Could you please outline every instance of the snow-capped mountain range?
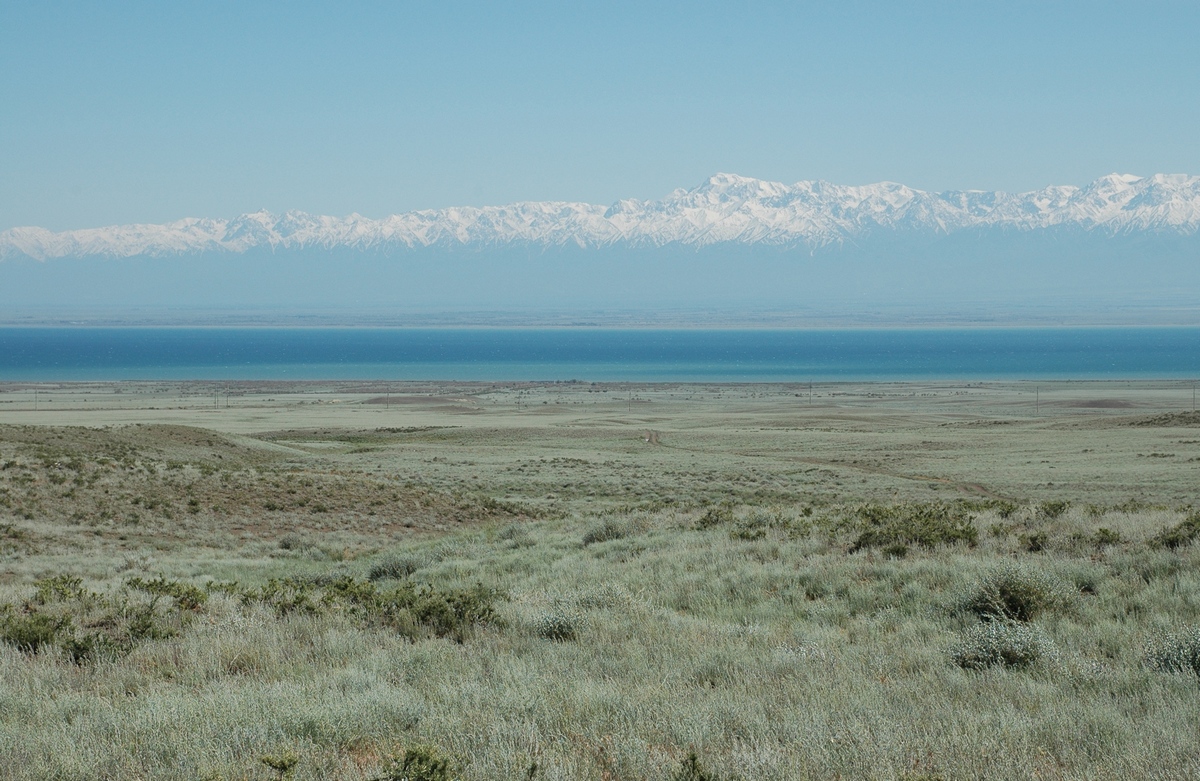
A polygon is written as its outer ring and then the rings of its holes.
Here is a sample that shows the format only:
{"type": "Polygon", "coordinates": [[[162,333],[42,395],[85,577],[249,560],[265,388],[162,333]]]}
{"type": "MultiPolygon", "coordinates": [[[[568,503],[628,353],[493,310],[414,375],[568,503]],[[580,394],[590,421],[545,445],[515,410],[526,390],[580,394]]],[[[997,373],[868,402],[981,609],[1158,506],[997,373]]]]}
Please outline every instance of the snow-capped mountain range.
{"type": "Polygon", "coordinates": [[[279,216],[263,211],[228,219],[188,218],[161,225],[140,224],[58,232],[28,226],[0,232],[0,258],[27,256],[32,258],[160,256],[209,252],[238,253],[261,247],[276,249],[341,248],[395,250],[426,247],[535,245],[592,247],[751,244],[815,248],[849,243],[891,232],[945,234],[971,229],[998,229],[1026,232],[1062,227],[1110,235],[1144,232],[1195,234],[1200,226],[1200,177],[1174,174],[1143,177],[1111,173],[1083,187],[1055,186],[1020,194],[980,191],[927,192],[888,182],[852,187],[810,180],[791,185],[719,173],[693,189],[679,189],[658,201],[623,200],[609,206],[572,202],[527,202],[495,207],[465,207],[411,212],[374,220],[356,214],[341,218],[291,211],[279,216]]]}

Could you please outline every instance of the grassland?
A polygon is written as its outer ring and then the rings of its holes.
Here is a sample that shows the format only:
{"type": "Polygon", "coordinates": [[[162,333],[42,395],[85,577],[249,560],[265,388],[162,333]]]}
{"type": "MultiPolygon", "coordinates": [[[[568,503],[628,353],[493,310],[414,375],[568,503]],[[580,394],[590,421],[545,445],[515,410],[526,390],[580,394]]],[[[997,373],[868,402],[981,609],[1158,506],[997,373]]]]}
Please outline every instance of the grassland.
{"type": "Polygon", "coordinates": [[[956,384],[788,386],[528,384],[248,384],[69,384],[0,387],[0,776],[15,779],[758,779],[1182,779],[1200,776],[1195,729],[1200,709],[1200,418],[1190,410],[1191,387],[1175,383],[956,384]]]}

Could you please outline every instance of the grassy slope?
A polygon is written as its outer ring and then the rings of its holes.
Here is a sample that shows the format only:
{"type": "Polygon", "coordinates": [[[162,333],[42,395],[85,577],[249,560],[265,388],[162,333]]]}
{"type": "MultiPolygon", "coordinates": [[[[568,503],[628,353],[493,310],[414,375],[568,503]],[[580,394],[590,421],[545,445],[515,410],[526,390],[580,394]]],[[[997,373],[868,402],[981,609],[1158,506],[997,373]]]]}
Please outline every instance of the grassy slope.
{"type": "Polygon", "coordinates": [[[335,608],[281,617],[264,605],[215,592],[174,637],[140,641],[128,655],[75,664],[55,649],[34,656],[0,643],[0,774],[7,778],[272,778],[261,757],[296,753],[295,778],[376,778],[386,757],[418,742],[438,745],[472,779],[538,778],[667,779],[677,774],[690,748],[718,778],[1188,778],[1197,775],[1193,729],[1200,707],[1195,675],[1165,673],[1146,664],[1146,646],[1177,627],[1200,622],[1196,548],[1163,548],[1154,537],[1186,517],[1188,442],[1200,439],[1189,427],[1115,427],[1064,421],[998,442],[1005,457],[946,458],[944,448],[962,448],[974,429],[910,420],[891,425],[839,423],[870,453],[813,426],[803,454],[741,430],[670,434],[657,449],[604,430],[305,430],[242,438],[189,428],[74,430],[32,427],[0,433],[5,602],[28,601],[35,578],[70,572],[101,593],[118,593],[126,578],[160,573],[194,583],[235,579],[254,587],[270,577],[396,573],[443,590],[483,583],[506,592],[498,622],[479,626],[463,639],[410,638],[335,608]],[[981,621],[960,607],[982,582],[1015,562],[1032,581],[1043,575],[1066,595],[1032,622],[1049,643],[1028,667],[964,670],[950,653],[981,621]],[[872,547],[851,553],[867,524],[858,507],[868,498],[885,504],[943,499],[969,515],[978,543],[910,547],[902,559],[872,547]],[[1161,486],[1162,503],[1127,502],[1140,478],[1161,486]],[[1037,472],[1052,458],[1072,480],[1068,495],[1037,472]],[[1070,460],[1064,454],[1115,447],[1135,452],[1070,460]],[[987,494],[1003,495],[1017,505],[986,504],[987,494]],[[705,515],[723,497],[733,512],[705,515]],[[1050,498],[1071,499],[1057,518],[1050,498]],[[1180,456],[1150,458],[1173,443],[1180,456]]]}

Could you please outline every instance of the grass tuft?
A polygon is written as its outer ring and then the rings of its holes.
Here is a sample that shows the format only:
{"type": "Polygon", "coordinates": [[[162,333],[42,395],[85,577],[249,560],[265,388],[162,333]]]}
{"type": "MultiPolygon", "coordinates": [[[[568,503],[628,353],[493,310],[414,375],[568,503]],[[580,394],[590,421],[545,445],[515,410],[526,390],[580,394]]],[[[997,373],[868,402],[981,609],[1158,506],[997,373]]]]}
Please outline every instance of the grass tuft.
{"type": "Polygon", "coordinates": [[[1150,668],[1164,672],[1177,673],[1192,673],[1200,677],[1200,626],[1193,626],[1178,632],[1170,633],[1161,636],[1151,643],[1146,652],[1145,661],[1150,668]]]}
{"type": "Polygon", "coordinates": [[[583,545],[589,545],[619,539],[629,536],[632,530],[629,523],[609,518],[597,525],[586,531],[582,538],[583,545]]]}
{"type": "Polygon", "coordinates": [[[1069,603],[1071,589],[1065,582],[1041,572],[1018,566],[1005,566],[982,579],[975,589],[963,601],[962,608],[985,621],[1012,622],[1029,622],[1042,613],[1063,608],[1069,603]]]}
{"type": "Polygon", "coordinates": [[[389,556],[372,565],[368,573],[368,579],[373,582],[384,580],[400,580],[408,577],[420,569],[421,563],[415,556],[389,556]]]}
{"type": "Polygon", "coordinates": [[[997,666],[1012,668],[1024,668],[1040,661],[1051,659],[1056,655],[1053,644],[1038,627],[1018,622],[1004,621],[993,621],[972,626],[949,652],[953,663],[964,669],[979,670],[997,666]]]}
{"type": "Polygon", "coordinates": [[[535,620],[533,627],[534,633],[541,638],[557,642],[575,641],[579,633],[580,618],[561,609],[555,609],[541,613],[535,620]]]}

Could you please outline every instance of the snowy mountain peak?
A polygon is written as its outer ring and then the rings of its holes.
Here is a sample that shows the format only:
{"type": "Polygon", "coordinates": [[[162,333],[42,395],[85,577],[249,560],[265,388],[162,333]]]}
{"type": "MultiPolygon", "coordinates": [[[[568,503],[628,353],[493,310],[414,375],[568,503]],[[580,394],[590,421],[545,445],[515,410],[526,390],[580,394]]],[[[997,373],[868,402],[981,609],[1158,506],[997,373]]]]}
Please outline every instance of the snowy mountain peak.
{"type": "Polygon", "coordinates": [[[850,187],[822,181],[802,181],[792,185],[719,172],[692,189],[677,189],[661,201],[620,200],[607,207],[577,202],[526,202],[494,207],[464,207],[412,212],[374,220],[355,214],[340,218],[288,211],[279,216],[263,210],[228,219],[187,218],[163,225],[127,225],[56,233],[31,226],[0,232],[0,258],[26,256],[33,258],[158,256],[211,251],[243,252],[260,247],[272,249],[337,248],[398,250],[436,246],[631,246],[758,244],[812,248],[852,242],[897,231],[945,234],[967,229],[1044,230],[1064,227],[1113,234],[1146,231],[1194,234],[1200,226],[1200,177],[1178,174],[1157,174],[1149,177],[1112,173],[1083,187],[1053,186],[1018,194],[974,190],[927,192],[889,181],[850,187]]]}

